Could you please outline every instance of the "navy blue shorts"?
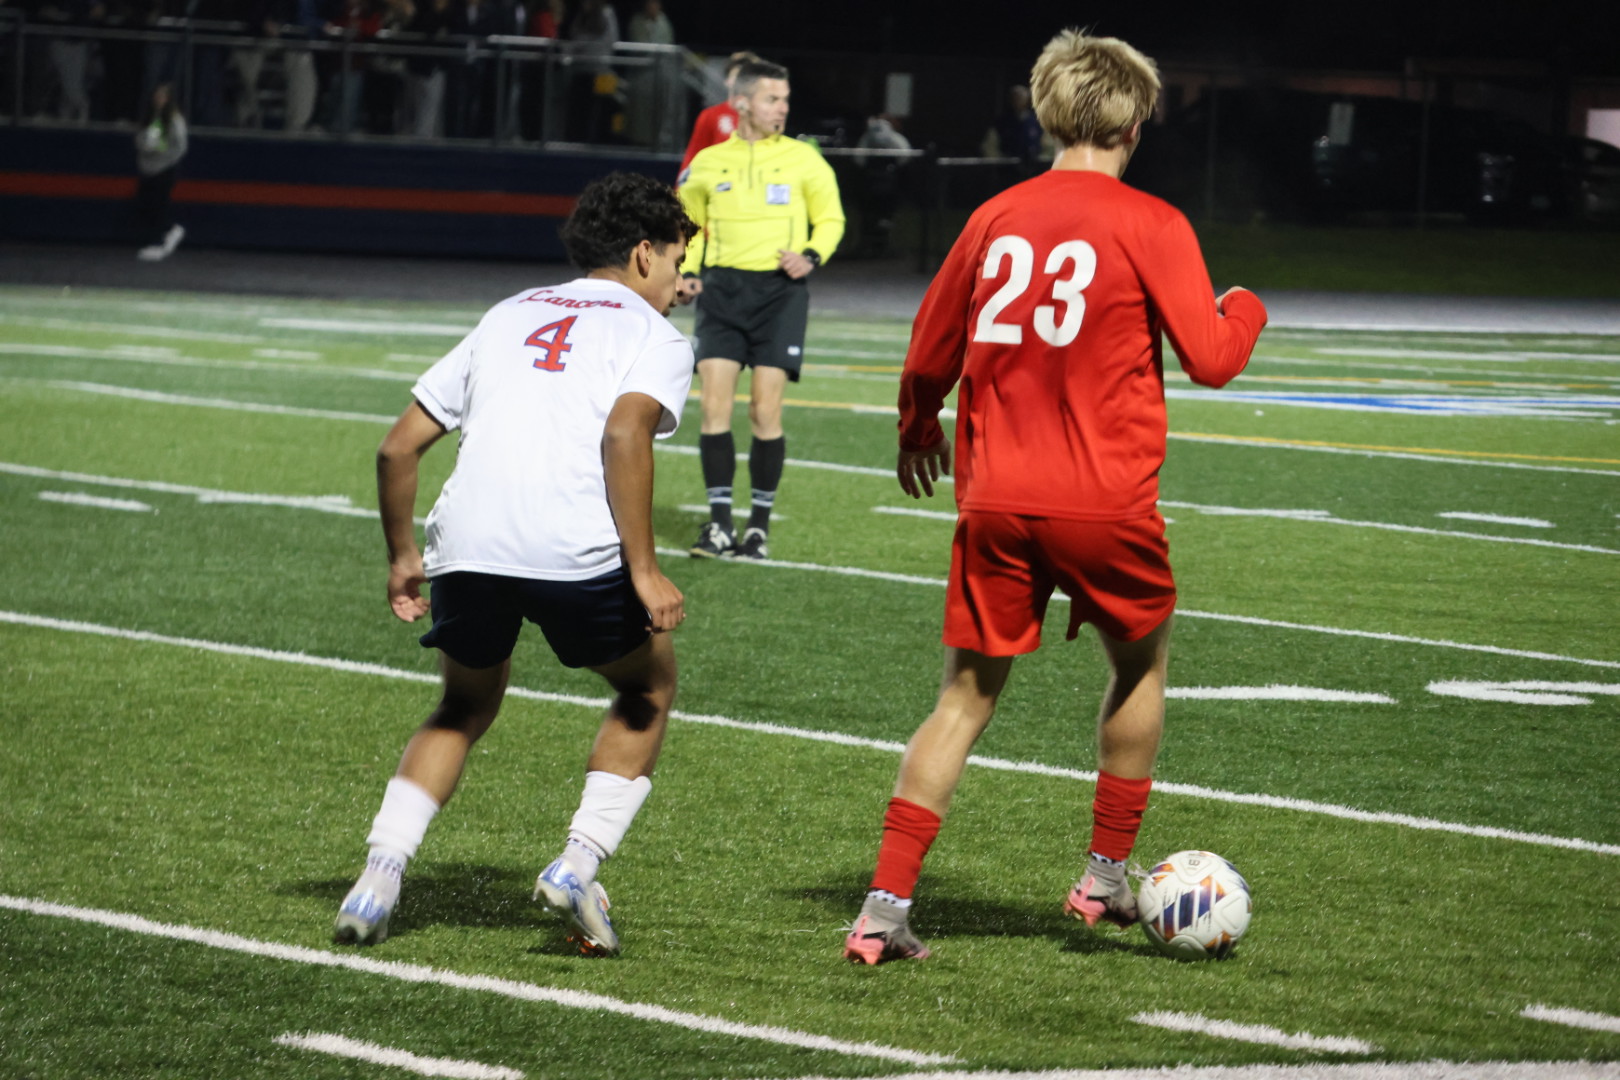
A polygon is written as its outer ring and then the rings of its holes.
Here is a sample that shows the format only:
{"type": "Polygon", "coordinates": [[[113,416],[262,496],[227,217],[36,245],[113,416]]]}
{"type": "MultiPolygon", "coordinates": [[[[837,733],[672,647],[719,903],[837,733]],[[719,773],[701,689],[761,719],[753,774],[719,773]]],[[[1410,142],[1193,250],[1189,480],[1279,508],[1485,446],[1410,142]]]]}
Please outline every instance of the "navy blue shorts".
{"type": "Polygon", "coordinates": [[[431,579],[430,601],[433,627],[419,639],[423,647],[438,648],[465,667],[479,669],[497,666],[512,655],[524,618],[538,626],[561,663],[570,668],[595,667],[622,658],[641,646],[650,637],[648,613],[636,594],[627,571],[621,567],[599,577],[582,581],[538,580],[474,572],[451,572],[431,579]]]}

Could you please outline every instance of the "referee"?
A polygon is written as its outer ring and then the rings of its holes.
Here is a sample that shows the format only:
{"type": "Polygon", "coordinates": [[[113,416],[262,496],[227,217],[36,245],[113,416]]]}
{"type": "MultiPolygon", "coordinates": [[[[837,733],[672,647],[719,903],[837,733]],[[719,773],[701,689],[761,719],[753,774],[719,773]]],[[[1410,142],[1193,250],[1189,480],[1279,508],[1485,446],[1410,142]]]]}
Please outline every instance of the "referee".
{"type": "Polygon", "coordinates": [[[835,250],[846,223],[832,169],[812,146],[782,134],[789,109],[788,70],[770,62],[749,62],[739,70],[731,98],[738,114],[738,126],[727,140],[698,152],[680,179],[679,195],[690,217],[705,229],[690,245],[683,268],[682,299],[698,295],[695,352],[701,389],[701,461],[711,518],[690,550],[695,557],[767,558],[770,515],[783,470],[786,443],[780,418],[786,383],[799,380],[809,305],[807,278],[835,250]],[[750,414],[752,437],[749,464],[753,506],[739,542],[732,514],[736,453],[731,427],[736,388],[742,367],[752,367],[750,414]]]}

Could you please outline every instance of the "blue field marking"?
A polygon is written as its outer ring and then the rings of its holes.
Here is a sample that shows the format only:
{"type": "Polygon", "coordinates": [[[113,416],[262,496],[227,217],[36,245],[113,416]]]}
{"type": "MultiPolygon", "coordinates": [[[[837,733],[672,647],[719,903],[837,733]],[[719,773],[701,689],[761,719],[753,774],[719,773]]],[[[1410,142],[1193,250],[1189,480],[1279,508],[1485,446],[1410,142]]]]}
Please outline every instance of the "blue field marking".
{"type": "Polygon", "coordinates": [[[1404,413],[1438,416],[1521,417],[1550,417],[1568,419],[1612,419],[1620,416],[1620,396],[1490,396],[1391,394],[1341,394],[1259,391],[1165,389],[1167,399],[1279,406],[1291,406],[1352,411],[1404,413]]]}

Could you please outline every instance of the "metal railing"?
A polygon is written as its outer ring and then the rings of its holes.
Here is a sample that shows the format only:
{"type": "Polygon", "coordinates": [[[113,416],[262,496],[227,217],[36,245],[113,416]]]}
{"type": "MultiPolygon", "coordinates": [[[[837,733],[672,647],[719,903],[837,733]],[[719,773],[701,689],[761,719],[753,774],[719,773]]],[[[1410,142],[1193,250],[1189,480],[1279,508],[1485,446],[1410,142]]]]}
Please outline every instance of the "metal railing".
{"type": "Polygon", "coordinates": [[[388,31],[363,39],[351,30],[312,36],[287,26],[274,36],[251,36],[241,24],[168,21],[137,29],[33,23],[0,17],[0,115],[10,124],[122,125],[139,118],[158,83],[173,85],[178,105],[192,127],[334,138],[467,139],[502,145],[569,143],[679,153],[688,133],[695,59],[681,47],[632,43],[606,45],[521,36],[439,37],[388,31]]]}

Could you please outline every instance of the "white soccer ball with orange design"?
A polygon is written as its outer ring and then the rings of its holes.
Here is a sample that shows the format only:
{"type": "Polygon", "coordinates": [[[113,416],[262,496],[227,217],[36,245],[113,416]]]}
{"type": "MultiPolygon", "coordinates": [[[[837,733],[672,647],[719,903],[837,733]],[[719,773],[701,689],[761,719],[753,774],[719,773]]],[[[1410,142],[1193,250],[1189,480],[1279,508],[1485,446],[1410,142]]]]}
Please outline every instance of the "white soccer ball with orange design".
{"type": "Polygon", "coordinates": [[[1226,959],[1249,928],[1253,901],[1246,880],[1229,861],[1210,851],[1188,850],[1174,853],[1151,868],[1138,897],[1140,921],[1150,941],[1165,954],[1181,960],[1226,959]]]}

